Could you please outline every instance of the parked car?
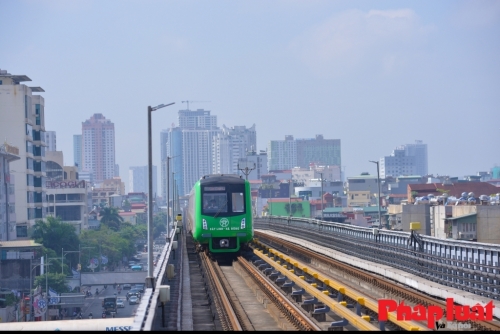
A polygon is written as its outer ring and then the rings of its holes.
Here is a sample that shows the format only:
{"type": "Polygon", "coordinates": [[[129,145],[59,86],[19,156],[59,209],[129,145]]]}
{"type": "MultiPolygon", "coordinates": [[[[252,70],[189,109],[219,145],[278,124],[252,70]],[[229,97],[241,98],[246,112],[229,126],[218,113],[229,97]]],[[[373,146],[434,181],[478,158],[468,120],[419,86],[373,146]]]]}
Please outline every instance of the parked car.
{"type": "Polygon", "coordinates": [[[139,300],[140,299],[136,296],[134,295],[130,297],[129,300],[129,305],[137,304],[139,300]]]}
{"type": "Polygon", "coordinates": [[[116,306],[117,304],[117,308],[123,308],[125,307],[125,303],[123,299],[117,299],[116,306]]]}
{"type": "Polygon", "coordinates": [[[131,285],[132,284],[123,284],[123,290],[130,290],[132,288],[131,285]]]}

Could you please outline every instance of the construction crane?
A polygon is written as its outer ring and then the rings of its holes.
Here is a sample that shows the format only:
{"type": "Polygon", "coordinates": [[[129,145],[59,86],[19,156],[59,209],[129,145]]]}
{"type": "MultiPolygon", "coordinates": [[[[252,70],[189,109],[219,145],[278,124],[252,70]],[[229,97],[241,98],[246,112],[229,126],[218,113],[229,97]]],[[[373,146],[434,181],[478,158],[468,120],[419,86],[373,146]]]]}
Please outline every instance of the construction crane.
{"type": "Polygon", "coordinates": [[[206,102],[212,102],[210,101],[193,101],[189,100],[191,101],[180,101],[183,103],[187,103],[187,110],[189,110],[189,103],[193,103],[206,102]]]}

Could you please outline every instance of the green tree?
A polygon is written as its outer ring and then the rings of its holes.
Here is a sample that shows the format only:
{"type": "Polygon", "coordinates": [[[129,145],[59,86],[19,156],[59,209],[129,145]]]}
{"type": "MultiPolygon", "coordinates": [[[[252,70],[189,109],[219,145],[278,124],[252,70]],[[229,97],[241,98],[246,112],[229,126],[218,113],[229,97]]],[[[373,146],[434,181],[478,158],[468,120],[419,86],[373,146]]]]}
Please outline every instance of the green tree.
{"type": "Polygon", "coordinates": [[[297,203],[297,208],[300,213],[301,211],[302,213],[303,209],[302,203],[297,203]]]}
{"type": "Polygon", "coordinates": [[[123,222],[123,218],[118,214],[118,209],[114,207],[108,208],[110,207],[105,207],[107,208],[103,208],[100,212],[101,219],[100,220],[101,224],[107,225],[109,228],[115,231],[119,231],[123,222]]]}
{"type": "Polygon", "coordinates": [[[41,286],[44,291],[47,285],[58,293],[66,293],[71,291],[66,283],[66,274],[61,274],[59,271],[58,273],[54,272],[49,272],[49,273],[42,275],[36,277],[34,283],[34,287],[41,286]]]}
{"type": "MultiPolygon", "coordinates": [[[[106,266],[112,269],[121,263],[123,256],[131,257],[136,251],[135,243],[137,239],[143,238],[142,229],[139,229],[127,223],[124,223],[119,231],[115,231],[103,225],[99,231],[93,230],[86,230],[81,233],[81,237],[82,247],[90,247],[90,252],[82,252],[82,271],[92,271],[89,267],[91,258],[97,258],[101,261],[101,255],[106,256],[108,259],[106,266]]],[[[96,271],[102,269],[102,266],[93,269],[96,271]]]]}
{"type": "MultiPolygon", "coordinates": [[[[61,257],[63,249],[66,251],[78,251],[78,248],[80,241],[74,226],[70,224],[62,222],[60,218],[47,217],[45,221],[41,220],[38,220],[33,227],[32,236],[35,242],[42,244],[45,248],[42,254],[48,254],[48,258],[55,257],[61,257]]],[[[77,263],[78,259],[78,253],[68,253],[65,258],[69,260],[72,263],[77,263]]]]}
{"type": "Polygon", "coordinates": [[[125,212],[130,212],[131,210],[131,203],[127,200],[129,199],[125,199],[123,203],[123,208],[125,212]]]}
{"type": "Polygon", "coordinates": [[[158,238],[161,234],[162,232],[166,232],[166,228],[167,220],[166,214],[163,212],[161,212],[154,216],[153,221],[153,237],[154,239],[158,238]]]}

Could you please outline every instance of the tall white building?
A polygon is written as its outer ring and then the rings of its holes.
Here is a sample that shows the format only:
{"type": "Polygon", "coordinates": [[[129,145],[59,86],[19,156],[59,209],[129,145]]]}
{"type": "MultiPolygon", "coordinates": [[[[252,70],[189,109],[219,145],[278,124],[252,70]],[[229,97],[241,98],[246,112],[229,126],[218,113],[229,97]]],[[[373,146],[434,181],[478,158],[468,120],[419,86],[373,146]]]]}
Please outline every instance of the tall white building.
{"type": "MultiPolygon", "coordinates": [[[[147,194],[149,193],[149,179],[148,166],[134,166],[129,168],[129,185],[128,192],[143,192],[147,194]]],[[[152,183],[153,191],[153,196],[157,195],[161,195],[157,193],[157,167],[153,165],[152,167],[153,179],[152,183]]]]}
{"type": "Polygon", "coordinates": [[[247,152],[253,151],[256,146],[256,136],[255,123],[252,127],[248,128],[244,126],[237,126],[230,128],[223,125],[221,131],[214,137],[213,144],[212,158],[213,162],[213,174],[239,174],[238,165],[239,161],[247,156],[247,152]]]}
{"type": "Polygon", "coordinates": [[[202,109],[199,109],[195,111],[189,110],[179,110],[178,115],[179,127],[182,129],[212,129],[217,128],[217,116],[210,115],[210,111],[202,109]]]}
{"type": "Polygon", "coordinates": [[[213,166],[212,156],[213,138],[216,137],[220,130],[216,129],[183,129],[182,132],[182,172],[182,179],[176,175],[175,179],[177,186],[180,195],[185,195],[189,193],[196,182],[204,175],[212,174],[213,166]]]}
{"type": "Polygon", "coordinates": [[[160,136],[160,140],[161,162],[161,196],[164,202],[165,200],[166,202],[167,195],[166,197],[167,189],[167,161],[171,160],[167,158],[167,147],[169,131],[170,130],[165,130],[165,129],[161,131],[160,136]]]}
{"type": "Polygon", "coordinates": [[[10,173],[14,174],[16,180],[15,187],[15,199],[16,233],[17,238],[28,238],[28,228],[35,224],[35,220],[45,218],[47,209],[46,192],[46,175],[44,105],[44,97],[32,94],[45,91],[39,87],[30,87],[20,83],[32,80],[25,75],[12,75],[4,70],[0,70],[0,132],[2,139],[11,145],[19,148],[19,159],[10,163],[10,173]]]}
{"type": "Polygon", "coordinates": [[[297,144],[292,135],[287,135],[284,140],[273,140],[269,142],[268,147],[269,170],[291,170],[292,168],[297,166],[297,144]]]}
{"type": "Polygon", "coordinates": [[[56,132],[54,131],[46,131],[45,134],[45,142],[47,145],[46,151],[57,151],[56,138],[56,132]]]}
{"type": "Polygon", "coordinates": [[[93,172],[94,182],[99,183],[105,180],[111,179],[116,175],[115,156],[115,137],[114,124],[100,113],[96,113],[89,119],[82,123],[82,169],[93,172]]]}
{"type": "MultiPolygon", "coordinates": [[[[16,226],[15,203],[15,175],[11,174],[11,170],[10,163],[16,160],[19,160],[19,148],[5,144],[0,145],[0,241],[16,240],[16,226]]],[[[25,180],[19,180],[22,182],[25,180]]]]}
{"type": "Polygon", "coordinates": [[[189,193],[195,183],[204,175],[211,174],[213,170],[212,150],[213,148],[213,138],[219,134],[221,130],[217,126],[217,116],[210,115],[210,111],[199,109],[195,111],[187,110],[180,110],[178,113],[178,119],[179,127],[173,127],[167,130],[162,131],[162,155],[162,183],[167,184],[166,170],[167,170],[166,162],[168,157],[172,157],[169,167],[169,183],[168,188],[169,198],[172,198],[173,185],[175,184],[178,194],[182,196],[189,193]]]}
{"type": "Polygon", "coordinates": [[[82,169],[82,135],[73,135],[73,152],[74,156],[73,161],[74,159],[73,164],[78,167],[78,170],[81,171],[82,169]]]}
{"type": "Polygon", "coordinates": [[[423,144],[421,140],[416,140],[415,144],[409,144],[396,147],[390,156],[386,156],[380,159],[380,177],[383,178],[390,176],[396,177],[403,176],[410,176],[415,175],[424,176],[428,175],[427,144],[423,144]]]}

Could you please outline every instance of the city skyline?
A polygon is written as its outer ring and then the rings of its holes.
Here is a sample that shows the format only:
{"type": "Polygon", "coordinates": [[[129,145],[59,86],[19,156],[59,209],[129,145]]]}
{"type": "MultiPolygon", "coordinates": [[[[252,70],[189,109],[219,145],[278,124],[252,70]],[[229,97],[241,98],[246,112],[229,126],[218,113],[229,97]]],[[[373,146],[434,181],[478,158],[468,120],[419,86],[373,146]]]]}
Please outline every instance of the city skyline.
{"type": "Polygon", "coordinates": [[[342,169],[347,177],[365,172],[376,175],[376,166],[368,162],[387,156],[395,147],[421,140],[428,145],[428,170],[430,174],[462,177],[489,170],[500,163],[499,151],[489,144],[499,142],[500,130],[495,121],[500,98],[500,65],[497,60],[500,43],[497,37],[500,30],[500,3],[495,1],[420,1],[275,1],[217,2],[213,3],[133,2],[128,3],[87,1],[6,1],[1,6],[6,18],[0,23],[0,40],[7,46],[0,59],[0,68],[13,74],[26,75],[33,81],[25,84],[44,87],[46,130],[57,132],[57,149],[65,153],[65,165],[71,165],[73,135],[80,132],[81,123],[92,114],[100,113],[114,122],[116,130],[116,161],[122,171],[122,180],[128,185],[127,172],[130,166],[143,165],[147,162],[147,106],[173,102],[177,104],[153,112],[153,164],[160,166],[160,132],[177,122],[177,111],[187,109],[194,110],[203,108],[218,116],[219,127],[256,125],[257,137],[256,151],[265,150],[269,142],[291,135],[295,138],[313,138],[318,134],[342,140],[342,169]],[[185,25],[186,11],[192,24],[185,25]],[[84,103],[80,103],[83,90],[86,97],[84,103]],[[34,53],[38,61],[31,61],[34,53]]]}

